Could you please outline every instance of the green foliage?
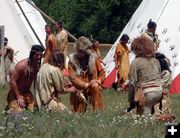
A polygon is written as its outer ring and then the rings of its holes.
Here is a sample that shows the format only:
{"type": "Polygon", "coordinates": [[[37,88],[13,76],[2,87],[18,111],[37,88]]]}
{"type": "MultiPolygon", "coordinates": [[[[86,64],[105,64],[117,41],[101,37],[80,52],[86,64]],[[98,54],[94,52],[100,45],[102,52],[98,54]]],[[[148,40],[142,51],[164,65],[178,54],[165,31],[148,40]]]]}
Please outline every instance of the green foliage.
{"type": "MultiPolygon", "coordinates": [[[[122,115],[121,112],[128,106],[127,99],[127,92],[116,92],[111,89],[104,90],[103,94],[104,98],[105,108],[103,112],[91,112],[92,109],[89,105],[88,110],[85,114],[65,113],[48,113],[44,111],[37,111],[33,113],[28,111],[25,111],[19,114],[4,115],[3,110],[6,104],[6,99],[8,87],[6,86],[4,87],[0,86],[0,137],[15,137],[22,138],[20,137],[46,138],[56,137],[65,138],[101,138],[147,138],[159,138],[164,137],[165,126],[164,122],[159,122],[153,121],[149,118],[144,117],[140,118],[133,118],[130,114],[126,115],[122,115]]],[[[180,95],[171,95],[172,108],[172,112],[176,115],[177,119],[176,122],[179,122],[180,118],[179,103],[180,95]]],[[[69,104],[69,95],[64,95],[60,97],[64,104],[68,106],[69,104]]]]}
{"type": "Polygon", "coordinates": [[[91,35],[103,43],[114,43],[114,42],[117,38],[125,26],[136,9],[139,5],[142,0],[110,0],[112,1],[106,0],[33,0],[37,6],[55,20],[60,20],[63,22],[63,26],[71,33],[78,38],[79,36],[84,35],[88,37],[92,36],[91,35]]]}

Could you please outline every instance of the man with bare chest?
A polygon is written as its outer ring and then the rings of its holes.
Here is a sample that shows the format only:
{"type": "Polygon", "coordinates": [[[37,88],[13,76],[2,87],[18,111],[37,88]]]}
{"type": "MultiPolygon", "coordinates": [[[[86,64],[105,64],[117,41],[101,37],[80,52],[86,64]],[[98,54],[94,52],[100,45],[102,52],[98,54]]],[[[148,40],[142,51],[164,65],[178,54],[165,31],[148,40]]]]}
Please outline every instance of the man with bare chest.
{"type": "Polygon", "coordinates": [[[45,49],[41,46],[39,45],[33,45],[30,52],[29,58],[21,60],[21,61],[17,63],[12,73],[10,80],[10,89],[7,97],[8,107],[12,112],[19,112],[23,110],[21,109],[27,108],[25,109],[33,110],[34,108],[34,99],[32,94],[30,91],[31,86],[33,81],[35,80],[40,67],[41,61],[42,53],[44,50],[45,49]]]}

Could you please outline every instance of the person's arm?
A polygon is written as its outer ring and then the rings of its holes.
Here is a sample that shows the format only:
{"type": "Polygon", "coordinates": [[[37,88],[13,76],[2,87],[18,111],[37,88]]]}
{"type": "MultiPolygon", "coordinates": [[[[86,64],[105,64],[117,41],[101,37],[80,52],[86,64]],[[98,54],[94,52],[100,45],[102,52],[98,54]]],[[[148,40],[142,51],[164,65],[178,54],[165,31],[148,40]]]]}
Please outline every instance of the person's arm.
{"type": "Polygon", "coordinates": [[[134,101],[135,88],[137,81],[137,76],[138,78],[137,73],[137,67],[135,62],[133,61],[131,64],[130,68],[129,77],[129,85],[128,96],[128,100],[130,103],[134,101]]]}
{"type": "Polygon", "coordinates": [[[0,58],[2,55],[2,50],[0,48],[0,58]]]}
{"type": "Polygon", "coordinates": [[[100,62],[101,63],[105,66],[107,65],[103,62],[102,56],[101,58],[101,54],[98,48],[97,52],[98,56],[98,59],[100,62]]]}
{"type": "Polygon", "coordinates": [[[82,80],[77,77],[76,73],[75,68],[72,63],[69,62],[69,66],[68,67],[70,80],[75,87],[80,90],[83,89],[87,89],[89,87],[89,83],[86,83],[82,81],[82,80]]]}
{"type": "Polygon", "coordinates": [[[14,51],[11,47],[7,46],[6,47],[7,51],[6,49],[6,55],[8,55],[8,56],[11,61],[12,62],[13,62],[14,56],[14,51]]]}
{"type": "Polygon", "coordinates": [[[65,84],[65,80],[66,81],[64,77],[65,77],[62,72],[61,72],[59,68],[55,67],[57,68],[52,70],[54,71],[51,71],[50,75],[51,75],[52,80],[54,88],[56,93],[64,94],[72,92],[76,92],[76,88],[73,86],[72,85],[68,87],[63,85],[65,84]]]}
{"type": "Polygon", "coordinates": [[[64,93],[73,93],[77,92],[77,89],[73,86],[68,87],[64,88],[64,93]]]}
{"type": "Polygon", "coordinates": [[[98,58],[99,62],[105,66],[107,65],[103,62],[103,60],[99,58],[99,60],[98,58]]]}
{"type": "Polygon", "coordinates": [[[25,107],[25,103],[23,97],[20,93],[17,85],[17,82],[20,77],[23,73],[24,71],[23,72],[24,67],[22,67],[20,63],[17,63],[17,64],[14,69],[11,76],[10,81],[10,87],[13,91],[14,92],[17,99],[17,101],[19,105],[21,108],[25,107]]]}
{"type": "MultiPolygon", "coordinates": [[[[117,54],[115,49],[114,60],[115,64],[115,68],[118,69],[117,60],[117,54]]],[[[116,49],[117,49],[117,48],[116,47],[116,49]]]]}
{"type": "Polygon", "coordinates": [[[66,48],[67,42],[67,34],[64,32],[63,32],[61,40],[62,41],[60,49],[61,52],[64,52],[66,48]]]}
{"type": "Polygon", "coordinates": [[[119,58],[121,54],[121,48],[120,44],[117,44],[114,57],[115,64],[115,68],[118,69],[119,64],[118,66],[118,60],[121,60],[119,58]]]}
{"type": "Polygon", "coordinates": [[[66,45],[66,41],[67,40],[63,39],[61,44],[60,51],[63,52],[65,51],[66,45]]]}
{"type": "Polygon", "coordinates": [[[5,57],[6,55],[6,51],[7,51],[5,47],[4,50],[0,48],[0,56],[4,55],[5,57]]]}
{"type": "Polygon", "coordinates": [[[55,48],[56,50],[57,45],[56,47],[56,39],[53,39],[53,35],[50,35],[48,40],[49,46],[49,47],[51,50],[52,52],[55,48]]]}
{"type": "Polygon", "coordinates": [[[98,75],[98,79],[100,82],[101,83],[104,81],[105,77],[105,72],[99,60],[96,60],[96,63],[98,75]]]}

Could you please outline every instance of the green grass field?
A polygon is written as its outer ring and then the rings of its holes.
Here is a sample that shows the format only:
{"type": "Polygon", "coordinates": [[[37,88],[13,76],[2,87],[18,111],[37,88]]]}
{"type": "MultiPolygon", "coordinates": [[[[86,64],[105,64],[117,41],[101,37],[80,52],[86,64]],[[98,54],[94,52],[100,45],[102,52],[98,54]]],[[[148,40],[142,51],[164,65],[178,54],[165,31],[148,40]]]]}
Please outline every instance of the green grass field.
{"type": "MultiPolygon", "coordinates": [[[[127,99],[127,92],[117,92],[111,89],[104,90],[103,94],[104,96],[105,110],[102,112],[92,112],[90,106],[85,114],[78,114],[70,113],[72,114],[64,113],[47,113],[44,111],[36,111],[33,113],[26,111],[20,114],[6,115],[3,111],[6,104],[7,87],[0,86],[0,137],[5,137],[32,138],[30,137],[37,138],[84,138],[164,138],[165,134],[165,126],[164,122],[157,122],[145,117],[134,119],[131,114],[125,115],[121,115],[121,112],[128,106],[127,99]]],[[[176,116],[175,122],[180,122],[180,112],[179,107],[180,95],[171,95],[170,97],[172,106],[171,104],[172,111],[176,116]]],[[[63,95],[61,99],[65,105],[69,106],[69,95],[63,95]]]]}

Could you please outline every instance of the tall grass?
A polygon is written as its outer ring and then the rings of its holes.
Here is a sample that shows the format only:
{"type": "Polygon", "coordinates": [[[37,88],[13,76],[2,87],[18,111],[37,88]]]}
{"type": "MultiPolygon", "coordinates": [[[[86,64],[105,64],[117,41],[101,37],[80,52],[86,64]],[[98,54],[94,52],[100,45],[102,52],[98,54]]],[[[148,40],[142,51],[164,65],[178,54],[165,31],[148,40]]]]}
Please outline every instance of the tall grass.
{"type": "MultiPolygon", "coordinates": [[[[116,92],[112,89],[104,90],[103,94],[104,98],[105,108],[103,112],[92,112],[90,107],[88,107],[88,111],[84,114],[66,113],[48,113],[44,111],[37,111],[33,112],[25,111],[19,114],[4,115],[3,110],[6,104],[7,86],[5,87],[0,86],[0,137],[18,137],[49,138],[53,137],[64,138],[163,138],[165,134],[164,132],[165,128],[164,122],[160,122],[152,121],[151,118],[141,117],[143,118],[134,119],[131,114],[126,115],[122,115],[121,112],[128,106],[127,99],[127,92],[116,92]]],[[[177,119],[176,122],[180,122],[180,114],[179,105],[180,95],[174,95],[170,96],[172,104],[172,110],[175,114],[177,119]]],[[[69,106],[69,95],[63,95],[61,99],[65,105],[69,106]]]]}

